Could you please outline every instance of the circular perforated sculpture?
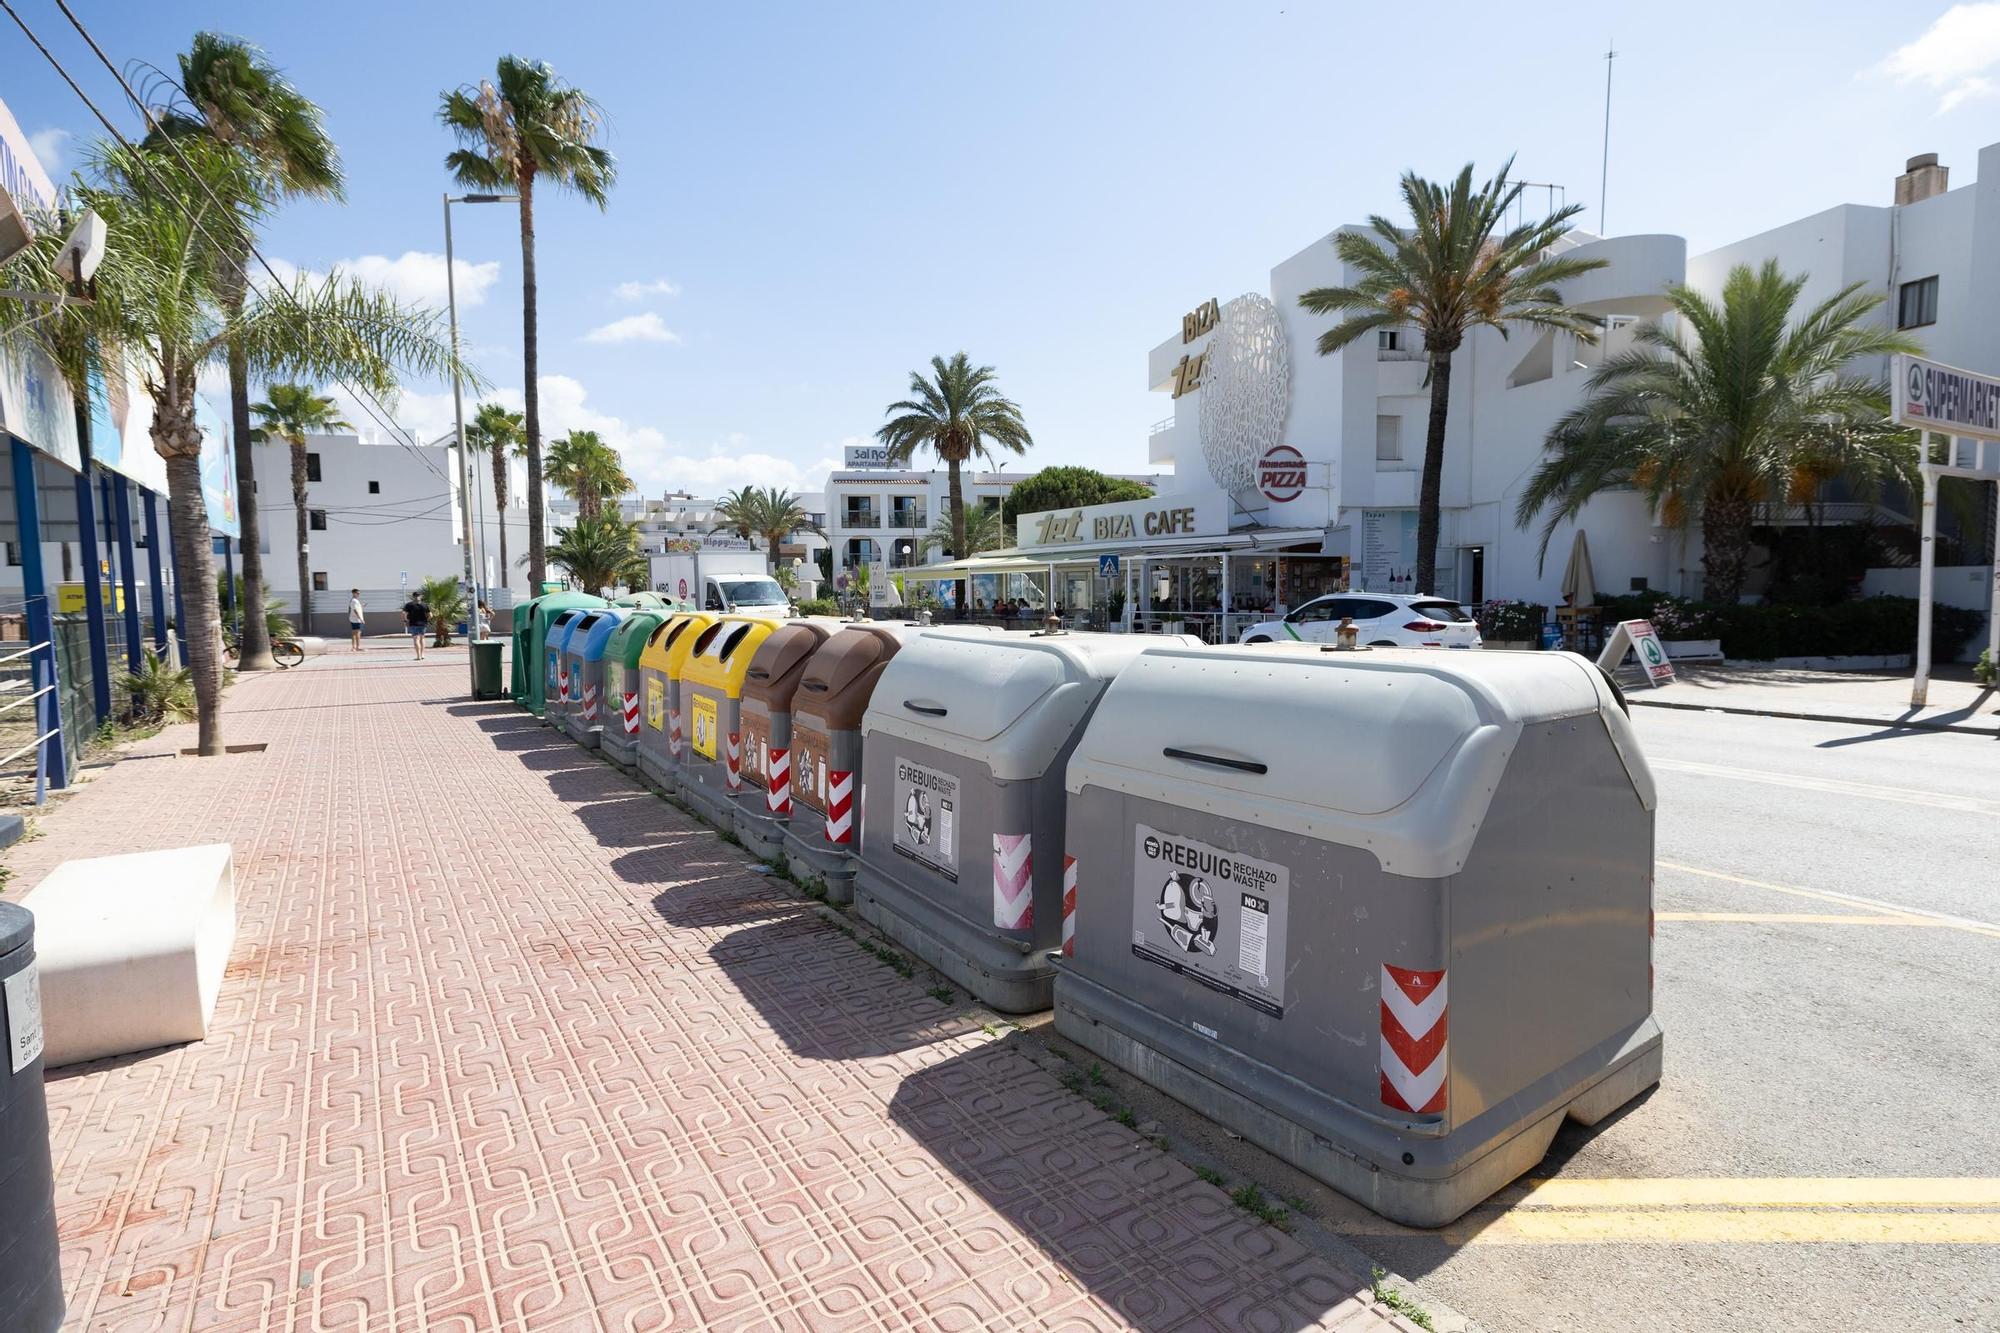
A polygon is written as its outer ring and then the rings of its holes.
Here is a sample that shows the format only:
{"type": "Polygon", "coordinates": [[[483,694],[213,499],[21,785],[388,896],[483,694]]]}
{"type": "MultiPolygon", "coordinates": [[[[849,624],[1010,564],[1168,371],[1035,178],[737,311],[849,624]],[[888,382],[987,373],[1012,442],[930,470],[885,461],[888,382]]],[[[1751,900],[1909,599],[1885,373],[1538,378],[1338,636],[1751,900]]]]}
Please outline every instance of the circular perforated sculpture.
{"type": "Polygon", "coordinates": [[[1200,385],[1199,421],[1203,456],[1213,480],[1227,493],[1255,486],[1258,459],[1281,440],[1289,399],[1289,362],[1284,328],[1276,306],[1262,295],[1249,292],[1222,306],[1216,332],[1210,337],[1200,385]]]}

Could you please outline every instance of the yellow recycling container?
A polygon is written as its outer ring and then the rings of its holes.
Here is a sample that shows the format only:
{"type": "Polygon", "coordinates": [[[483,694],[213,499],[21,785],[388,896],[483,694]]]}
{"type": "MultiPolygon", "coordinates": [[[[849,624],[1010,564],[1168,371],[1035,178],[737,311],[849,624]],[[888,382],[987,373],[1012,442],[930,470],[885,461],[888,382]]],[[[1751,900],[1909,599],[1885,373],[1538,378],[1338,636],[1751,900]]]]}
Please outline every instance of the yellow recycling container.
{"type": "Polygon", "coordinates": [[[695,639],[718,618],[712,613],[695,611],[672,614],[653,632],[638,658],[642,685],[639,769],[663,794],[673,794],[677,784],[677,771],[686,744],[679,696],[680,676],[695,639]]]}
{"type": "Polygon", "coordinates": [[[683,795],[715,826],[734,832],[734,801],[742,785],[740,711],[748,671],[758,648],[781,622],[765,617],[725,615],[696,636],[681,677],[681,701],[685,712],[689,747],[677,774],[683,795]]]}

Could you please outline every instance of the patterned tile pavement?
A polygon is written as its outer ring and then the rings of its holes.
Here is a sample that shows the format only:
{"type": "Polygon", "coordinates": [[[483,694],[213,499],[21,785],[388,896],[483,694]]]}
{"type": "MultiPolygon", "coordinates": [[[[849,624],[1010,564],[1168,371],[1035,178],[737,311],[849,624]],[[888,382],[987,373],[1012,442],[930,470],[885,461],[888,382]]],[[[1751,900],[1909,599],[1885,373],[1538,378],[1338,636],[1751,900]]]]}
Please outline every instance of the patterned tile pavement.
{"type": "Polygon", "coordinates": [[[67,858],[224,840],[235,847],[240,933],[208,1041],[55,1072],[48,1085],[70,1328],[184,1333],[726,1329],[1408,1329],[1362,1294],[1364,1282],[1235,1209],[1219,1191],[1061,1087],[967,1012],[880,965],[701,826],[516,709],[464,702],[465,659],[454,651],[427,660],[336,655],[231,690],[227,739],[269,743],[267,751],[199,761],[176,756],[181,728],[106,771],[42,821],[44,835],[10,853],[15,895],[67,858]]]}

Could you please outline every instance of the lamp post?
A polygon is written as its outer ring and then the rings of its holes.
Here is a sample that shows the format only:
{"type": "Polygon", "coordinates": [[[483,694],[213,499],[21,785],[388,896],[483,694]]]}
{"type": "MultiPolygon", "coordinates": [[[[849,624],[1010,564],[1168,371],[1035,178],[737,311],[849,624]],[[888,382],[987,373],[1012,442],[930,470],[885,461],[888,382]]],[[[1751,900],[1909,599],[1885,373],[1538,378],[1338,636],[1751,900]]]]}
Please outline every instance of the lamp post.
{"type": "Polygon", "coordinates": [[[461,378],[459,374],[459,337],[456,311],[454,257],[450,209],[454,203],[473,204],[516,202],[519,196],[500,194],[471,194],[455,197],[445,194],[443,198],[443,212],[450,338],[453,357],[452,383],[460,484],[461,532],[465,583],[474,603],[467,610],[468,673],[476,691],[476,669],[471,644],[476,641],[484,559],[483,542],[476,569],[472,532],[473,476],[465,436],[461,378]]]}

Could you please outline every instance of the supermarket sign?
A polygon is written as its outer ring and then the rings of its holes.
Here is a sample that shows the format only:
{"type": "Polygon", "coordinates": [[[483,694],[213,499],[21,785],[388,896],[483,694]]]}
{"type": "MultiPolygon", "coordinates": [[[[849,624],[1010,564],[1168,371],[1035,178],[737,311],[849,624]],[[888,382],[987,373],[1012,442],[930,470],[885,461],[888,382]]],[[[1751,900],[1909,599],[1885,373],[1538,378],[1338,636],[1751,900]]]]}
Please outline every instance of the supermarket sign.
{"type": "Polygon", "coordinates": [[[1664,647],[1654,627],[1647,620],[1629,620],[1620,622],[1610,636],[1598,660],[1599,667],[1608,672],[1615,671],[1623,662],[1628,651],[1636,656],[1650,686],[1657,687],[1674,683],[1675,673],[1664,647]]]}
{"type": "Polygon", "coordinates": [[[1911,356],[1898,356],[1891,376],[1894,389],[1894,420],[1901,425],[1962,437],[2000,441],[2000,379],[1911,356]]]}

